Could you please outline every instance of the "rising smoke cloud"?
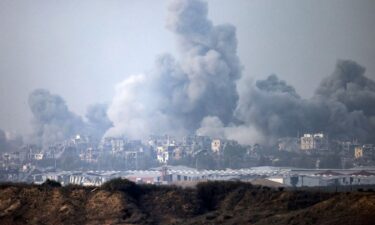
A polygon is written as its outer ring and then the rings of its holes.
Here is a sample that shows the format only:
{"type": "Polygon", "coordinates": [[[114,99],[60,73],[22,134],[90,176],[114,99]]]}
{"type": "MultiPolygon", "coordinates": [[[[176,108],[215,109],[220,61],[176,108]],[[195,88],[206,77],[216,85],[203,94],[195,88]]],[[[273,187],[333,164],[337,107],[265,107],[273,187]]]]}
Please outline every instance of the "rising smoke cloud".
{"type": "Polygon", "coordinates": [[[106,135],[125,135],[131,138],[142,138],[150,134],[171,133],[176,135],[190,133],[198,128],[203,118],[208,115],[217,117],[226,125],[233,120],[233,115],[238,99],[235,82],[241,75],[241,67],[236,53],[237,41],[234,27],[230,25],[220,25],[214,26],[207,16],[207,3],[196,0],[184,0],[180,1],[172,1],[169,7],[169,14],[166,27],[176,35],[180,56],[178,60],[168,54],[161,55],[156,60],[154,71],[148,74],[131,76],[116,86],[116,93],[108,111],[109,117],[115,126],[108,131],[106,135]]]}
{"type": "MultiPolygon", "coordinates": [[[[322,81],[315,94],[311,99],[303,99],[296,93],[295,89],[284,81],[280,80],[276,75],[272,75],[264,80],[252,81],[251,80],[238,85],[239,99],[235,114],[238,124],[230,127],[218,126],[212,126],[212,122],[210,123],[202,122],[202,126],[198,131],[203,134],[210,135],[215,135],[219,132],[223,133],[227,133],[236,128],[247,129],[251,132],[240,133],[241,136],[232,135],[232,138],[244,143],[264,142],[273,143],[280,137],[295,136],[304,132],[323,132],[333,138],[337,138],[349,140],[356,139],[367,142],[375,142],[374,135],[373,135],[375,128],[373,107],[375,90],[373,81],[364,76],[364,68],[353,61],[347,60],[339,60],[333,74],[322,81]],[[243,135],[247,136],[245,139],[243,135]]],[[[220,120],[211,118],[211,121],[216,121],[215,124],[220,124],[220,120]]]]}
{"type": "Polygon", "coordinates": [[[356,138],[361,140],[374,142],[375,118],[375,82],[364,76],[365,69],[353,61],[345,60],[338,61],[336,69],[332,75],[323,80],[313,97],[309,99],[302,99],[293,87],[275,75],[271,75],[265,79],[256,81],[241,76],[242,68],[236,52],[237,48],[236,29],[231,25],[214,25],[207,17],[207,3],[197,0],[170,1],[167,28],[176,35],[179,54],[178,60],[167,53],[156,58],[155,68],[151,73],[131,76],[116,86],[115,95],[108,109],[108,115],[114,126],[105,135],[112,136],[124,135],[133,138],[144,138],[151,134],[168,134],[179,135],[192,133],[236,140],[243,144],[262,143],[272,143],[280,137],[295,136],[304,132],[324,132],[331,137],[346,139],[356,138]]]}
{"type": "Polygon", "coordinates": [[[70,111],[62,97],[52,94],[48,91],[43,89],[37,89],[29,95],[28,103],[33,116],[32,122],[33,128],[32,140],[34,143],[45,147],[51,144],[68,139],[77,134],[83,134],[92,136],[94,138],[100,138],[107,129],[112,125],[106,116],[106,105],[101,104],[90,106],[86,115],[88,122],[85,121],[79,116],[70,111]]]}
{"type": "Polygon", "coordinates": [[[176,37],[179,54],[177,58],[169,54],[164,54],[157,57],[153,70],[147,74],[132,75],[116,85],[114,97],[109,106],[100,104],[89,107],[85,120],[71,112],[62,98],[45,90],[36,90],[29,96],[29,104],[33,115],[34,135],[37,143],[45,145],[68,138],[77,133],[84,133],[100,138],[106,130],[106,136],[125,136],[132,139],[146,138],[151,134],[170,134],[178,136],[195,133],[201,135],[238,140],[241,144],[251,144],[255,143],[272,144],[280,137],[293,136],[307,132],[324,132],[331,138],[352,139],[375,143],[375,82],[364,75],[365,69],[353,61],[347,60],[339,60],[333,73],[322,81],[312,98],[308,99],[301,98],[294,88],[273,74],[264,79],[256,81],[242,76],[242,68],[237,53],[236,29],[231,25],[214,25],[207,17],[207,3],[197,0],[176,0],[171,2],[168,11],[167,27],[176,37]]]}
{"type": "Polygon", "coordinates": [[[85,133],[97,139],[100,139],[109,128],[112,127],[112,123],[109,119],[107,115],[108,105],[106,104],[97,103],[92,105],[88,106],[87,111],[85,115],[87,121],[85,124],[85,133]]]}
{"type": "MultiPolygon", "coordinates": [[[[346,131],[353,136],[354,135],[361,139],[367,140],[373,143],[375,142],[375,82],[364,75],[365,73],[365,68],[353,61],[349,60],[339,60],[336,66],[336,68],[332,75],[324,79],[316,91],[315,97],[321,99],[329,99],[329,101],[344,105],[344,106],[351,116],[348,120],[351,126],[345,126],[346,131]]],[[[337,121],[342,123],[347,121],[337,121]]]]}

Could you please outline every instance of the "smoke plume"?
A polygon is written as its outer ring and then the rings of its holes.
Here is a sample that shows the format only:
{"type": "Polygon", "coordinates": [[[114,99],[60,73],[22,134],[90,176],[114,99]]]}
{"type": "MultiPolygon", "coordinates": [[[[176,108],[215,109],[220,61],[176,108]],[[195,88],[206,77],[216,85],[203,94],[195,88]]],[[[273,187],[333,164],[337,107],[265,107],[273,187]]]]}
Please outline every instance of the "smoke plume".
{"type": "Polygon", "coordinates": [[[60,96],[52,94],[46,90],[39,89],[32,92],[29,97],[28,101],[31,111],[33,115],[33,122],[35,142],[41,145],[46,146],[53,143],[57,141],[61,141],[65,139],[69,138],[73,135],[79,133],[83,131],[84,124],[82,119],[78,116],[71,112],[69,110],[64,100],[60,96]]]}
{"type": "Polygon", "coordinates": [[[100,139],[109,128],[112,127],[112,123],[109,119],[107,115],[107,111],[108,107],[106,104],[102,104],[98,103],[99,104],[90,105],[87,109],[86,115],[85,116],[87,120],[85,133],[86,133],[93,137],[97,139],[100,139]]]}
{"type": "Polygon", "coordinates": [[[33,135],[33,140],[35,143],[45,147],[51,144],[68,139],[77,134],[81,134],[88,135],[95,138],[100,138],[107,129],[112,125],[106,116],[106,106],[98,104],[89,107],[86,116],[88,121],[86,122],[79,116],[69,110],[64,100],[60,96],[53,94],[46,90],[38,89],[30,93],[28,101],[33,117],[32,123],[34,130],[33,135]]]}
{"type": "Polygon", "coordinates": [[[133,138],[142,138],[152,134],[167,134],[179,135],[193,133],[215,137],[234,139],[244,144],[273,142],[279,137],[296,136],[305,132],[323,132],[333,138],[350,139],[354,138],[374,142],[375,118],[375,82],[364,76],[365,68],[352,61],[339,60],[333,74],[322,81],[314,96],[309,99],[302,99],[294,88],[275,75],[271,75],[263,80],[254,81],[241,76],[242,68],[236,52],[237,44],[235,27],[231,25],[214,25],[207,17],[207,3],[197,0],[177,0],[170,3],[167,27],[176,37],[179,54],[178,59],[169,54],[159,56],[151,73],[131,76],[116,86],[115,95],[108,110],[109,117],[114,126],[105,134],[110,136],[123,135],[133,138]]]}
{"type": "Polygon", "coordinates": [[[364,76],[365,68],[359,65],[355,62],[349,60],[345,61],[342,60],[337,63],[336,69],[333,74],[329,77],[325,78],[321,83],[319,87],[316,91],[316,95],[324,98],[328,98],[342,103],[347,107],[349,111],[353,111],[358,110],[362,111],[367,116],[375,116],[375,82],[372,80],[364,76]]]}
{"type": "Polygon", "coordinates": [[[214,25],[207,17],[207,3],[196,0],[183,0],[181,1],[172,1],[169,7],[169,14],[167,22],[167,28],[175,34],[180,52],[178,60],[168,54],[161,55],[156,60],[155,67],[152,72],[148,74],[131,76],[116,86],[116,93],[108,111],[109,117],[115,126],[108,131],[106,135],[125,135],[131,138],[141,138],[154,133],[172,133],[176,135],[194,132],[200,125],[202,119],[208,115],[218,117],[225,126],[233,120],[233,115],[238,99],[235,82],[241,75],[241,67],[236,53],[237,43],[235,29],[232,25],[214,25]]]}
{"type": "Polygon", "coordinates": [[[375,89],[374,81],[364,76],[364,68],[353,61],[345,60],[340,60],[337,64],[336,68],[333,74],[322,81],[315,94],[311,99],[303,99],[296,93],[295,89],[284,81],[280,80],[276,75],[272,75],[264,80],[254,81],[248,81],[238,85],[239,99],[235,114],[238,124],[224,128],[218,119],[212,120],[204,120],[201,127],[198,131],[204,134],[209,135],[229,137],[228,129],[232,130],[235,128],[247,128],[256,133],[252,132],[240,133],[242,136],[232,135],[233,138],[243,143],[253,143],[259,141],[261,142],[267,140],[269,144],[281,137],[296,136],[305,132],[323,132],[330,137],[347,140],[356,139],[366,142],[374,142],[374,135],[375,126],[374,119],[375,89]],[[217,124],[212,126],[212,121],[217,124]],[[244,134],[248,138],[243,138],[244,134]]]}
{"type": "MultiPolygon", "coordinates": [[[[365,69],[353,61],[339,60],[333,74],[323,80],[312,98],[308,99],[301,98],[294,88],[275,75],[271,75],[265,79],[256,81],[241,76],[242,68],[237,55],[236,29],[231,25],[214,25],[207,17],[207,3],[197,0],[175,0],[170,2],[167,24],[167,28],[175,35],[179,52],[178,59],[169,54],[158,55],[153,70],[149,73],[130,76],[115,86],[115,95],[109,107],[100,104],[89,107],[85,120],[71,112],[62,98],[45,90],[36,90],[29,96],[29,104],[34,117],[35,135],[37,142],[44,145],[65,139],[77,133],[82,133],[98,137],[102,136],[106,129],[106,136],[117,136],[124,135],[132,139],[144,138],[151,134],[170,134],[178,136],[192,133],[236,140],[243,144],[262,143],[272,143],[279,137],[296,136],[305,132],[323,132],[332,138],[353,139],[375,143],[375,82],[364,75],[365,69]]],[[[0,132],[0,145],[2,142],[3,136],[0,132]]]]}
{"type": "Polygon", "coordinates": [[[338,102],[335,104],[342,104],[352,116],[351,118],[352,127],[346,125],[347,132],[351,132],[359,138],[367,140],[373,143],[375,142],[375,82],[364,75],[365,73],[365,68],[353,61],[349,60],[339,60],[333,74],[322,81],[316,92],[315,97],[322,99],[327,99],[332,102],[338,102]],[[351,129],[354,129],[354,133],[351,129]]]}

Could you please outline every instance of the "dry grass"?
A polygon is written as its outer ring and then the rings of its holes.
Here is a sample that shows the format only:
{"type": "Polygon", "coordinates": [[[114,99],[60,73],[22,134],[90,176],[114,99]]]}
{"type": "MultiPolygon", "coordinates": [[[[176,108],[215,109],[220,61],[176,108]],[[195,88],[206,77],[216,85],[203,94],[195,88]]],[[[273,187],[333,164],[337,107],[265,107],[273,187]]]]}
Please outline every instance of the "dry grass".
{"type": "Polygon", "coordinates": [[[54,183],[50,183],[42,185],[14,184],[0,184],[0,224],[74,224],[232,224],[338,224],[342,225],[371,224],[375,219],[375,192],[356,192],[340,193],[304,190],[300,191],[287,190],[254,185],[240,182],[207,182],[198,184],[195,188],[184,188],[172,186],[135,185],[131,181],[117,179],[109,182],[99,188],[91,187],[71,186],[61,187],[54,183]]]}

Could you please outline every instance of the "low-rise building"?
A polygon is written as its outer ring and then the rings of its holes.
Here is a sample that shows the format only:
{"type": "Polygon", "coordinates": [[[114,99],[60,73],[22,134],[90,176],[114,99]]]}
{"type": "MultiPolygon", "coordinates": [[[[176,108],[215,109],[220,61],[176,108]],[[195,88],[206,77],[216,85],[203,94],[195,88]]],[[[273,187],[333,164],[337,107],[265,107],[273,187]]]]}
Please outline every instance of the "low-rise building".
{"type": "Polygon", "coordinates": [[[357,146],[359,147],[355,147],[354,152],[354,156],[356,159],[364,157],[363,156],[363,150],[362,146],[357,146]]]}
{"type": "Polygon", "coordinates": [[[300,138],[300,149],[303,150],[308,150],[327,151],[328,149],[328,140],[326,136],[322,133],[318,133],[314,134],[304,134],[304,136],[300,138]]]}
{"type": "Polygon", "coordinates": [[[354,151],[354,155],[355,159],[366,159],[371,160],[375,158],[375,149],[373,145],[371,144],[366,144],[364,145],[355,147],[354,151]]]}

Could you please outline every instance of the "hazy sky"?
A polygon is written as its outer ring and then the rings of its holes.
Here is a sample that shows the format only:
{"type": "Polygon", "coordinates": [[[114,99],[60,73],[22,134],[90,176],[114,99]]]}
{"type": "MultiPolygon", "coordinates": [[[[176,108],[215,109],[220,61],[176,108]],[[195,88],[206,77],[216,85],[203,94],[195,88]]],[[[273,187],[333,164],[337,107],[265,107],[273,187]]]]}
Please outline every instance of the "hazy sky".
{"type": "MultiPolygon", "coordinates": [[[[44,88],[63,97],[72,111],[84,115],[87,105],[99,102],[110,102],[113,96],[115,84],[132,74],[144,73],[152,69],[155,56],[167,52],[176,54],[173,35],[165,27],[166,10],[168,1],[136,0],[71,1],[37,0],[0,0],[0,128],[24,133],[30,130],[30,114],[27,103],[28,94],[36,88],[44,88]]],[[[353,59],[367,68],[366,76],[375,79],[375,0],[313,0],[309,1],[293,0],[284,1],[248,0],[209,0],[209,16],[214,23],[229,23],[237,26],[238,48],[239,56],[244,68],[243,76],[262,78],[274,73],[294,86],[303,97],[310,97],[322,78],[332,73],[337,59],[353,59]]]]}

